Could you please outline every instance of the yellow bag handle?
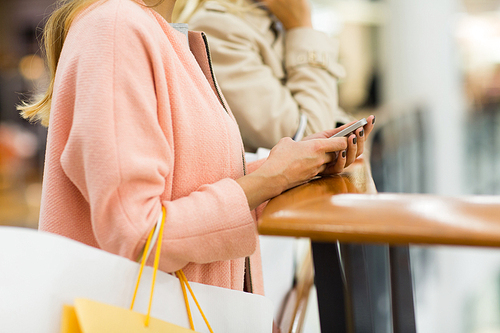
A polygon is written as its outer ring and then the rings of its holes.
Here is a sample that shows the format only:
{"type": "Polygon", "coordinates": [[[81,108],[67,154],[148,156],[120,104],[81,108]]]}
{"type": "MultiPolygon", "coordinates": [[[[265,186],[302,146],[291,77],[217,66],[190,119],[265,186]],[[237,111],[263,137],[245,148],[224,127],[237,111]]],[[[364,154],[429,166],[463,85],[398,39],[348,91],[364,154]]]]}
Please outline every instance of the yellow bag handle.
{"type": "MultiPolygon", "coordinates": [[[[178,270],[176,273],[180,281],[186,306],[186,307],[191,329],[194,330],[194,325],[187,296],[186,285],[210,332],[214,333],[196,298],[189,284],[189,283],[182,270],[178,270]]],[[[162,205],[162,216],[159,233],[160,237],[159,241],[157,243],[157,247],[155,256],[151,290],[147,314],[145,320],[145,327],[149,326],[150,315],[157,270],[159,265],[159,260],[161,252],[161,236],[163,235],[166,213],[166,209],[162,205]]],[[[133,296],[130,308],[132,311],[134,305],[144,266],[146,261],[148,250],[151,245],[151,241],[155,230],[153,227],[148,237],[144,251],[142,256],[140,269],[133,296]]]]}
{"type": "Polygon", "coordinates": [[[213,333],[213,331],[196,298],[189,284],[189,283],[182,270],[177,270],[176,273],[180,281],[187,310],[190,323],[190,327],[193,331],[194,329],[194,324],[192,319],[191,312],[189,307],[189,303],[187,298],[186,287],[188,288],[191,295],[207,326],[207,327],[211,333],[213,333]]]}

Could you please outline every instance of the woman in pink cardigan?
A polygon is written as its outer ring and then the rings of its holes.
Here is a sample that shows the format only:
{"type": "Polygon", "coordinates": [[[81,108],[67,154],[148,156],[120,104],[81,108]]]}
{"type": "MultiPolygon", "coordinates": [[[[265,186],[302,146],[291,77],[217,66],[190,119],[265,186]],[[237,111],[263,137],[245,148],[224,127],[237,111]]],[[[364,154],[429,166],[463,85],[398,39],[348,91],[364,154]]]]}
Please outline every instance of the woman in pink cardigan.
{"type": "MultiPolygon", "coordinates": [[[[244,290],[245,266],[249,282],[245,289],[259,294],[263,293],[256,225],[256,208],[270,198],[319,174],[339,173],[360,154],[354,138],[328,138],[340,129],[323,132],[297,143],[286,137],[275,146],[267,160],[246,165],[240,133],[232,114],[219,91],[212,73],[205,37],[199,33],[189,33],[188,37],[168,24],[175,0],[166,0],[157,5],[158,0],[74,0],[64,1],[48,21],[45,32],[46,53],[52,76],[51,85],[43,98],[33,104],[21,107],[24,117],[49,125],[39,229],[66,236],[84,243],[134,260],[138,257],[164,205],[167,212],[160,267],[163,271],[172,272],[182,268],[189,280],[239,290],[244,290]]],[[[371,130],[371,125],[364,129],[368,135],[371,130]]]]}

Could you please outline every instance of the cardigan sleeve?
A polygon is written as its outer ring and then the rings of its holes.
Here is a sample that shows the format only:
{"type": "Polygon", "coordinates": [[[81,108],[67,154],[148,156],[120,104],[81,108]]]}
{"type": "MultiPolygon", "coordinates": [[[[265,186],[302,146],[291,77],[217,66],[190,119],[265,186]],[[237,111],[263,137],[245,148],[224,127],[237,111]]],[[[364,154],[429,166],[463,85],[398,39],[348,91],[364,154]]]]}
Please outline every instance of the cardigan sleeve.
{"type": "Polygon", "coordinates": [[[61,58],[62,80],[75,80],[75,91],[65,91],[75,95],[74,104],[68,107],[73,111],[70,134],[61,157],[61,164],[66,175],[80,191],[90,206],[92,227],[96,240],[102,249],[136,260],[144,245],[146,237],[160,214],[162,204],[166,207],[167,217],[164,234],[160,268],[165,271],[176,271],[190,262],[205,263],[248,256],[254,252],[256,245],[256,228],[243,191],[233,179],[225,179],[203,186],[186,196],[175,200],[161,197],[173,175],[173,145],[168,140],[169,132],[159,124],[156,80],[161,75],[166,76],[155,68],[155,57],[160,52],[152,52],[155,41],[151,40],[147,30],[153,28],[136,17],[120,13],[120,20],[109,21],[97,19],[93,22],[81,22],[73,27],[67,39],[78,40],[61,58]]]}

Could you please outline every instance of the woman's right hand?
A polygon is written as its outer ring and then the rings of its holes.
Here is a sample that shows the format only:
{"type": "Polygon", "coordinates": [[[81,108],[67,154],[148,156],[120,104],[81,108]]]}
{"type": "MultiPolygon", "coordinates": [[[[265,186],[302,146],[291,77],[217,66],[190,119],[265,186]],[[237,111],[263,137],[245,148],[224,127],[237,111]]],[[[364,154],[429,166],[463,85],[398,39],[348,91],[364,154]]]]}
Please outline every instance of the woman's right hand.
{"type": "Polygon", "coordinates": [[[288,189],[306,182],[319,174],[326,173],[333,174],[342,172],[349,153],[347,138],[333,138],[315,139],[304,141],[295,142],[290,138],[283,138],[278,143],[271,151],[269,156],[265,162],[256,170],[250,174],[239,179],[237,181],[243,189],[247,197],[251,211],[265,201],[279,194],[288,189]]]}
{"type": "Polygon", "coordinates": [[[283,24],[283,27],[287,30],[294,28],[301,27],[312,27],[311,13],[311,9],[308,0],[261,0],[262,3],[264,3],[271,13],[275,15],[279,21],[283,24]]]}

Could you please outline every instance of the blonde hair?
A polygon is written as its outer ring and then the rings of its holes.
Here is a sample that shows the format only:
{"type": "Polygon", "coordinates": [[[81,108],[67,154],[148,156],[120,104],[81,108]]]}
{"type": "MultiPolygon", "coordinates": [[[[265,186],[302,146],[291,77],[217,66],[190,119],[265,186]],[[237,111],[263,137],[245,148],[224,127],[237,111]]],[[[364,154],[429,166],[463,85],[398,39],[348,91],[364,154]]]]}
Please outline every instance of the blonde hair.
{"type": "MultiPolygon", "coordinates": [[[[191,18],[208,0],[177,0],[175,4],[174,9],[172,15],[172,21],[180,23],[188,23],[191,18]]],[[[227,9],[231,13],[239,15],[245,12],[254,10],[258,8],[258,3],[252,3],[247,0],[214,0],[227,9]]]]}
{"type": "MultiPolygon", "coordinates": [[[[22,117],[32,122],[40,121],[43,126],[48,126],[56,71],[58,62],[60,57],[64,42],[70,27],[76,16],[84,9],[101,0],[57,0],[55,10],[50,16],[44,28],[42,40],[47,66],[49,70],[50,78],[49,84],[46,92],[36,97],[34,103],[25,102],[16,107],[20,112],[22,117]]],[[[165,0],[159,0],[157,4],[151,7],[156,6],[165,0]]]]}

